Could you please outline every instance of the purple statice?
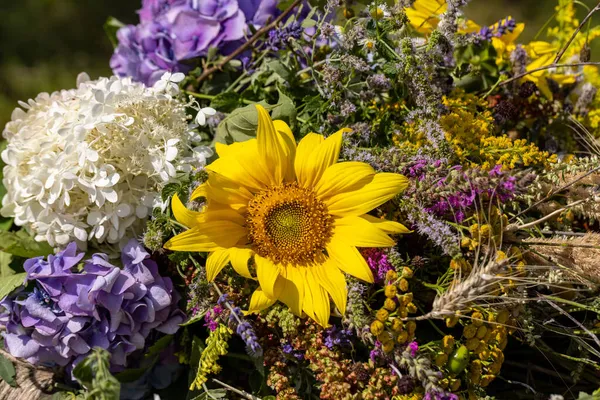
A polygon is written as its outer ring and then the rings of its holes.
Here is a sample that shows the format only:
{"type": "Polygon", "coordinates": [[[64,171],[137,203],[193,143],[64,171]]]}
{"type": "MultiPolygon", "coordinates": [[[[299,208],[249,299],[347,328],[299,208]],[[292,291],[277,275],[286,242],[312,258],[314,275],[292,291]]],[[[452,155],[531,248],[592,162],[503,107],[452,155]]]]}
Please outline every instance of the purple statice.
{"type": "Polygon", "coordinates": [[[330,350],[337,346],[342,347],[349,345],[350,341],[349,337],[352,336],[352,330],[348,329],[340,329],[335,326],[326,329],[325,334],[326,334],[324,342],[325,346],[330,350]]]}
{"type": "Polygon", "coordinates": [[[383,352],[381,347],[382,345],[380,341],[376,340],[374,346],[374,348],[370,351],[369,356],[370,360],[375,363],[376,362],[382,357],[383,357],[383,352]]]}
{"type": "Polygon", "coordinates": [[[383,249],[377,248],[361,248],[360,251],[370,268],[373,273],[375,278],[375,282],[379,283],[383,281],[387,272],[394,269],[392,265],[388,259],[387,253],[383,249]]]}
{"type": "Polygon", "coordinates": [[[413,358],[416,357],[419,347],[417,342],[415,341],[413,341],[409,343],[407,347],[410,353],[410,354],[413,358]]]}
{"type": "Polygon", "coordinates": [[[300,23],[295,21],[290,24],[283,27],[272,30],[269,32],[268,37],[266,41],[266,45],[269,50],[276,52],[284,48],[288,42],[299,39],[302,35],[304,31],[300,23]]]}
{"type": "Polygon", "coordinates": [[[415,162],[406,164],[401,171],[406,175],[416,178],[407,192],[408,196],[413,196],[424,208],[424,210],[438,217],[451,218],[453,222],[462,222],[470,212],[474,211],[480,200],[488,202],[505,202],[511,199],[522,190],[517,188],[517,178],[510,172],[501,170],[501,165],[495,166],[490,172],[477,168],[465,169],[459,165],[449,167],[441,162],[429,162],[425,160],[416,160],[415,162]]]}
{"type": "Polygon", "coordinates": [[[46,259],[39,257],[27,260],[23,266],[27,274],[26,283],[33,288],[29,293],[22,290],[2,300],[1,304],[0,324],[6,329],[3,334],[8,352],[33,364],[72,367],[88,355],[93,347],[101,347],[112,353],[111,366],[114,371],[123,370],[127,365],[128,356],[139,350],[143,350],[150,344],[148,338],[157,334],[174,334],[185,319],[185,315],[177,305],[180,298],[169,279],[159,275],[157,266],[150,256],[136,240],[132,240],[125,247],[122,254],[123,270],[112,265],[105,254],[95,254],[83,261],[84,253],[78,253],[76,244],[72,243],[63,251],[46,259]]]}
{"type": "Polygon", "coordinates": [[[229,54],[247,38],[250,25],[259,28],[279,14],[276,0],[144,0],[142,8],[139,12],[141,22],[137,26],[129,25],[120,29],[117,34],[119,42],[109,64],[117,76],[130,76],[135,80],[150,85],[157,81],[164,72],[187,72],[190,68],[185,61],[207,55],[209,48],[218,48],[222,54],[229,54]]]}
{"type": "Polygon", "coordinates": [[[215,331],[217,328],[219,324],[218,325],[218,320],[219,316],[223,313],[223,308],[219,305],[217,305],[208,311],[204,317],[205,321],[205,322],[204,326],[208,327],[211,331],[215,331]]]}

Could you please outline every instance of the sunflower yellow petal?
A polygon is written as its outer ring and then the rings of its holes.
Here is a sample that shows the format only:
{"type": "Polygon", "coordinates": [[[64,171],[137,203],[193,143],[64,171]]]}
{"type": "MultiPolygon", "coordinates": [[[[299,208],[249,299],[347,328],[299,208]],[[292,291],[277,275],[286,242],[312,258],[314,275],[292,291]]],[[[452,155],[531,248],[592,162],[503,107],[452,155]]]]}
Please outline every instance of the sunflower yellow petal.
{"type": "Polygon", "coordinates": [[[239,240],[247,235],[247,229],[231,221],[213,221],[211,222],[205,222],[179,234],[169,240],[164,246],[167,249],[175,251],[206,252],[215,250],[219,248],[226,248],[233,247],[239,240]]]}
{"type": "Polygon", "coordinates": [[[327,247],[327,251],[329,255],[337,264],[340,269],[346,273],[366,282],[373,283],[374,280],[372,272],[361,253],[356,248],[338,240],[332,240],[327,247]]]}
{"type": "Polygon", "coordinates": [[[307,170],[313,153],[321,144],[324,140],[324,136],[313,133],[309,133],[301,139],[297,146],[296,155],[294,162],[294,166],[295,172],[298,182],[301,186],[305,186],[304,177],[300,175],[300,171],[307,170]]]}
{"type": "Polygon", "coordinates": [[[347,300],[347,295],[348,295],[345,277],[338,267],[336,262],[329,260],[322,265],[312,267],[314,275],[318,280],[319,284],[326,290],[333,300],[336,306],[343,316],[345,315],[347,300]]]}
{"type": "Polygon", "coordinates": [[[286,173],[284,177],[285,181],[290,182],[295,181],[296,177],[293,164],[295,159],[296,149],[296,142],[293,133],[288,125],[284,121],[278,120],[274,120],[273,124],[276,130],[280,134],[279,137],[283,143],[286,155],[287,163],[286,169],[286,173]]]}
{"type": "Polygon", "coordinates": [[[261,288],[267,297],[274,299],[278,298],[280,287],[275,286],[277,279],[280,275],[280,267],[269,260],[260,256],[255,255],[254,259],[256,264],[257,277],[261,288]]]}
{"type": "Polygon", "coordinates": [[[209,207],[211,201],[215,201],[218,203],[225,204],[236,210],[244,209],[253,196],[245,186],[229,179],[222,175],[212,172],[209,175],[209,180],[206,189],[206,195],[209,200],[209,207]]]}
{"type": "Polygon", "coordinates": [[[350,192],[342,193],[333,196],[325,200],[328,209],[331,214],[341,216],[357,216],[365,214],[394,197],[405,189],[408,185],[408,179],[400,174],[392,173],[379,173],[374,176],[372,180],[361,188],[350,192]]]}
{"type": "Polygon", "coordinates": [[[253,253],[251,249],[245,248],[230,248],[230,260],[233,267],[236,272],[240,275],[246,278],[251,279],[255,278],[252,276],[248,267],[248,262],[253,253]]]}
{"type": "Polygon", "coordinates": [[[311,270],[311,268],[306,268],[305,293],[309,292],[308,296],[305,295],[304,310],[312,318],[323,327],[329,327],[330,307],[330,301],[325,290],[320,286],[317,279],[311,270]],[[310,303],[306,302],[310,299],[310,303]]]}
{"type": "Polygon", "coordinates": [[[341,162],[332,165],[326,169],[324,173],[315,188],[317,196],[321,199],[337,194],[346,192],[350,190],[354,190],[359,189],[371,181],[376,172],[370,165],[360,162],[341,162]]]}
{"type": "Polygon", "coordinates": [[[389,237],[386,233],[375,225],[360,217],[345,217],[334,220],[334,226],[333,239],[345,242],[348,246],[364,247],[390,247],[394,245],[395,241],[389,237]]]}
{"type": "Polygon", "coordinates": [[[288,306],[293,313],[298,316],[301,316],[304,298],[304,279],[298,268],[291,266],[283,267],[283,273],[279,276],[275,285],[277,286],[277,291],[279,294],[278,299],[288,306]]]}
{"type": "Polygon", "coordinates": [[[254,291],[254,292],[251,298],[248,313],[256,313],[261,311],[273,305],[277,301],[274,299],[272,299],[266,296],[262,290],[259,288],[254,291]]]}
{"type": "Polygon", "coordinates": [[[400,234],[411,233],[412,231],[407,228],[403,225],[397,222],[375,217],[367,214],[360,216],[364,219],[373,224],[378,228],[388,234],[400,234]]]}
{"type": "Polygon", "coordinates": [[[244,186],[255,192],[263,189],[272,184],[272,175],[262,162],[256,162],[259,158],[257,139],[253,139],[243,142],[237,142],[230,145],[225,145],[221,144],[220,150],[216,150],[221,157],[206,167],[207,170],[215,172],[227,178],[232,181],[244,186]]]}
{"type": "Polygon", "coordinates": [[[203,213],[194,211],[188,210],[182,202],[177,194],[174,195],[171,201],[171,207],[176,220],[184,225],[188,227],[192,227],[200,223],[203,219],[203,213]]]}
{"type": "Polygon", "coordinates": [[[192,193],[190,197],[191,200],[194,200],[201,197],[206,197],[206,191],[207,183],[202,183],[204,184],[199,185],[192,193]]]}
{"type": "Polygon", "coordinates": [[[223,220],[237,223],[239,225],[245,225],[246,221],[245,217],[237,211],[228,207],[219,207],[216,206],[212,207],[208,207],[202,214],[203,221],[209,222],[218,221],[223,221],[223,220]]]}
{"type": "Polygon", "coordinates": [[[220,248],[210,253],[207,259],[206,264],[206,278],[208,282],[212,282],[221,271],[229,262],[229,249],[220,248]]]}
{"type": "Polygon", "coordinates": [[[262,161],[271,173],[273,177],[272,185],[280,185],[287,173],[288,164],[290,163],[289,154],[289,150],[285,146],[285,142],[281,134],[278,133],[268,112],[262,106],[257,104],[256,106],[258,114],[257,140],[259,157],[258,162],[262,161]]]}
{"type": "Polygon", "coordinates": [[[307,145],[314,144],[315,140],[312,136],[303,138],[298,147],[298,151],[296,157],[303,157],[303,159],[295,164],[297,178],[300,185],[304,187],[311,188],[316,185],[327,168],[336,163],[338,159],[343,137],[343,133],[352,131],[351,129],[343,128],[326,139],[315,148],[312,152],[308,153],[304,151],[300,155],[300,148],[305,140],[309,141],[307,145]]]}

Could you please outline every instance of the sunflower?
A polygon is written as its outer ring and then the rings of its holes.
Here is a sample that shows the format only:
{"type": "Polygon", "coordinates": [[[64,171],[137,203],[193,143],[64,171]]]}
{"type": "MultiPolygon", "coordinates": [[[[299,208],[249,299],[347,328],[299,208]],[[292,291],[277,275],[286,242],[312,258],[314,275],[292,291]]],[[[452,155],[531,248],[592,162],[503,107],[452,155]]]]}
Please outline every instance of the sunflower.
{"type": "Polygon", "coordinates": [[[330,296],[338,309],[344,314],[347,298],[345,273],[367,282],[373,282],[372,272],[356,247],[389,247],[395,244],[388,234],[409,232],[403,225],[366,214],[407,188],[407,177],[393,173],[376,173],[369,164],[358,162],[338,162],[343,133],[351,130],[343,129],[326,138],[311,132],[296,145],[291,129],[282,121],[272,121],[267,111],[258,104],[258,124],[256,139],[229,145],[217,144],[216,148],[219,158],[207,167],[208,180],[192,193],[191,199],[205,197],[206,204],[201,212],[188,211],[176,195],[172,201],[173,214],[179,222],[190,228],[167,242],[165,248],[176,251],[210,252],[206,264],[207,280],[212,281],[229,262],[237,273],[249,279],[257,279],[259,286],[250,299],[249,312],[257,312],[270,306],[278,300],[286,304],[297,315],[304,313],[323,326],[327,326],[330,313],[330,296]],[[254,266],[255,276],[251,272],[249,264],[254,266]]]}

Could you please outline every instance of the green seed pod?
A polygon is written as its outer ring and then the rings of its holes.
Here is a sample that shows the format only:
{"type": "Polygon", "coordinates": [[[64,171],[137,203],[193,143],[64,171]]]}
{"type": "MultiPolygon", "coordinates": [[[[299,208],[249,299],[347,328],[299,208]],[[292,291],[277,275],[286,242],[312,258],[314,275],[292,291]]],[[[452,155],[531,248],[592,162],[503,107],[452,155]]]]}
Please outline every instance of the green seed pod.
{"type": "Polygon", "coordinates": [[[453,352],[449,358],[447,365],[448,369],[451,373],[458,374],[464,370],[468,364],[469,360],[469,351],[466,346],[463,345],[453,352]]]}

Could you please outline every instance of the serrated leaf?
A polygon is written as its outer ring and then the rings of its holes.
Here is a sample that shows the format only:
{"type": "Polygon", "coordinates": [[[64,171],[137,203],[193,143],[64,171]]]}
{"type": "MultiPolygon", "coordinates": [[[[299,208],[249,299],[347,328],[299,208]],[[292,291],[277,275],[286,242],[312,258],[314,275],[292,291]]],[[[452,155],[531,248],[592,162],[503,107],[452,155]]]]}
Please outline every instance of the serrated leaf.
{"type": "MultiPolygon", "coordinates": [[[[212,144],[221,143],[230,144],[234,142],[242,142],[256,137],[256,133],[258,121],[258,115],[254,104],[235,110],[219,124],[212,144]]],[[[256,103],[261,105],[268,111],[272,111],[271,116],[273,120],[281,119],[292,127],[296,122],[296,110],[293,101],[279,90],[279,98],[278,103],[274,105],[270,105],[263,101],[256,103]]]]}
{"type": "Polygon", "coordinates": [[[283,93],[278,88],[279,96],[277,107],[273,109],[271,116],[273,120],[281,120],[287,123],[292,128],[296,123],[297,112],[294,103],[288,96],[283,93]]]}
{"type": "Polygon", "coordinates": [[[15,273],[13,269],[9,267],[12,260],[12,256],[8,253],[0,252],[0,278],[16,274],[15,273]]]}
{"type": "MultiPolygon", "coordinates": [[[[240,142],[248,140],[255,137],[258,121],[258,114],[254,105],[248,105],[248,106],[236,109],[218,125],[213,142],[213,146],[216,142],[230,144],[234,142],[240,142]]],[[[263,102],[257,104],[262,104],[267,110],[274,107],[263,102]]]]}
{"type": "Polygon", "coordinates": [[[15,380],[15,376],[16,372],[13,363],[8,359],[0,354],[0,378],[11,386],[16,387],[17,385],[15,380]]]}
{"type": "Polygon", "coordinates": [[[0,299],[4,299],[8,295],[14,290],[20,286],[24,285],[27,274],[25,273],[21,273],[12,275],[0,278],[0,299]]]}
{"type": "Polygon", "coordinates": [[[109,17],[104,24],[104,29],[113,47],[118,47],[117,31],[126,25],[114,17],[109,17]]]}
{"type": "Polygon", "coordinates": [[[0,251],[2,251],[14,255],[26,258],[30,258],[40,256],[45,256],[54,252],[52,248],[45,242],[38,242],[25,231],[12,232],[0,231],[0,251]]]}
{"type": "Polygon", "coordinates": [[[232,112],[235,108],[239,105],[241,97],[240,95],[234,92],[224,92],[214,97],[210,104],[211,107],[219,111],[226,113],[232,112]]]}

